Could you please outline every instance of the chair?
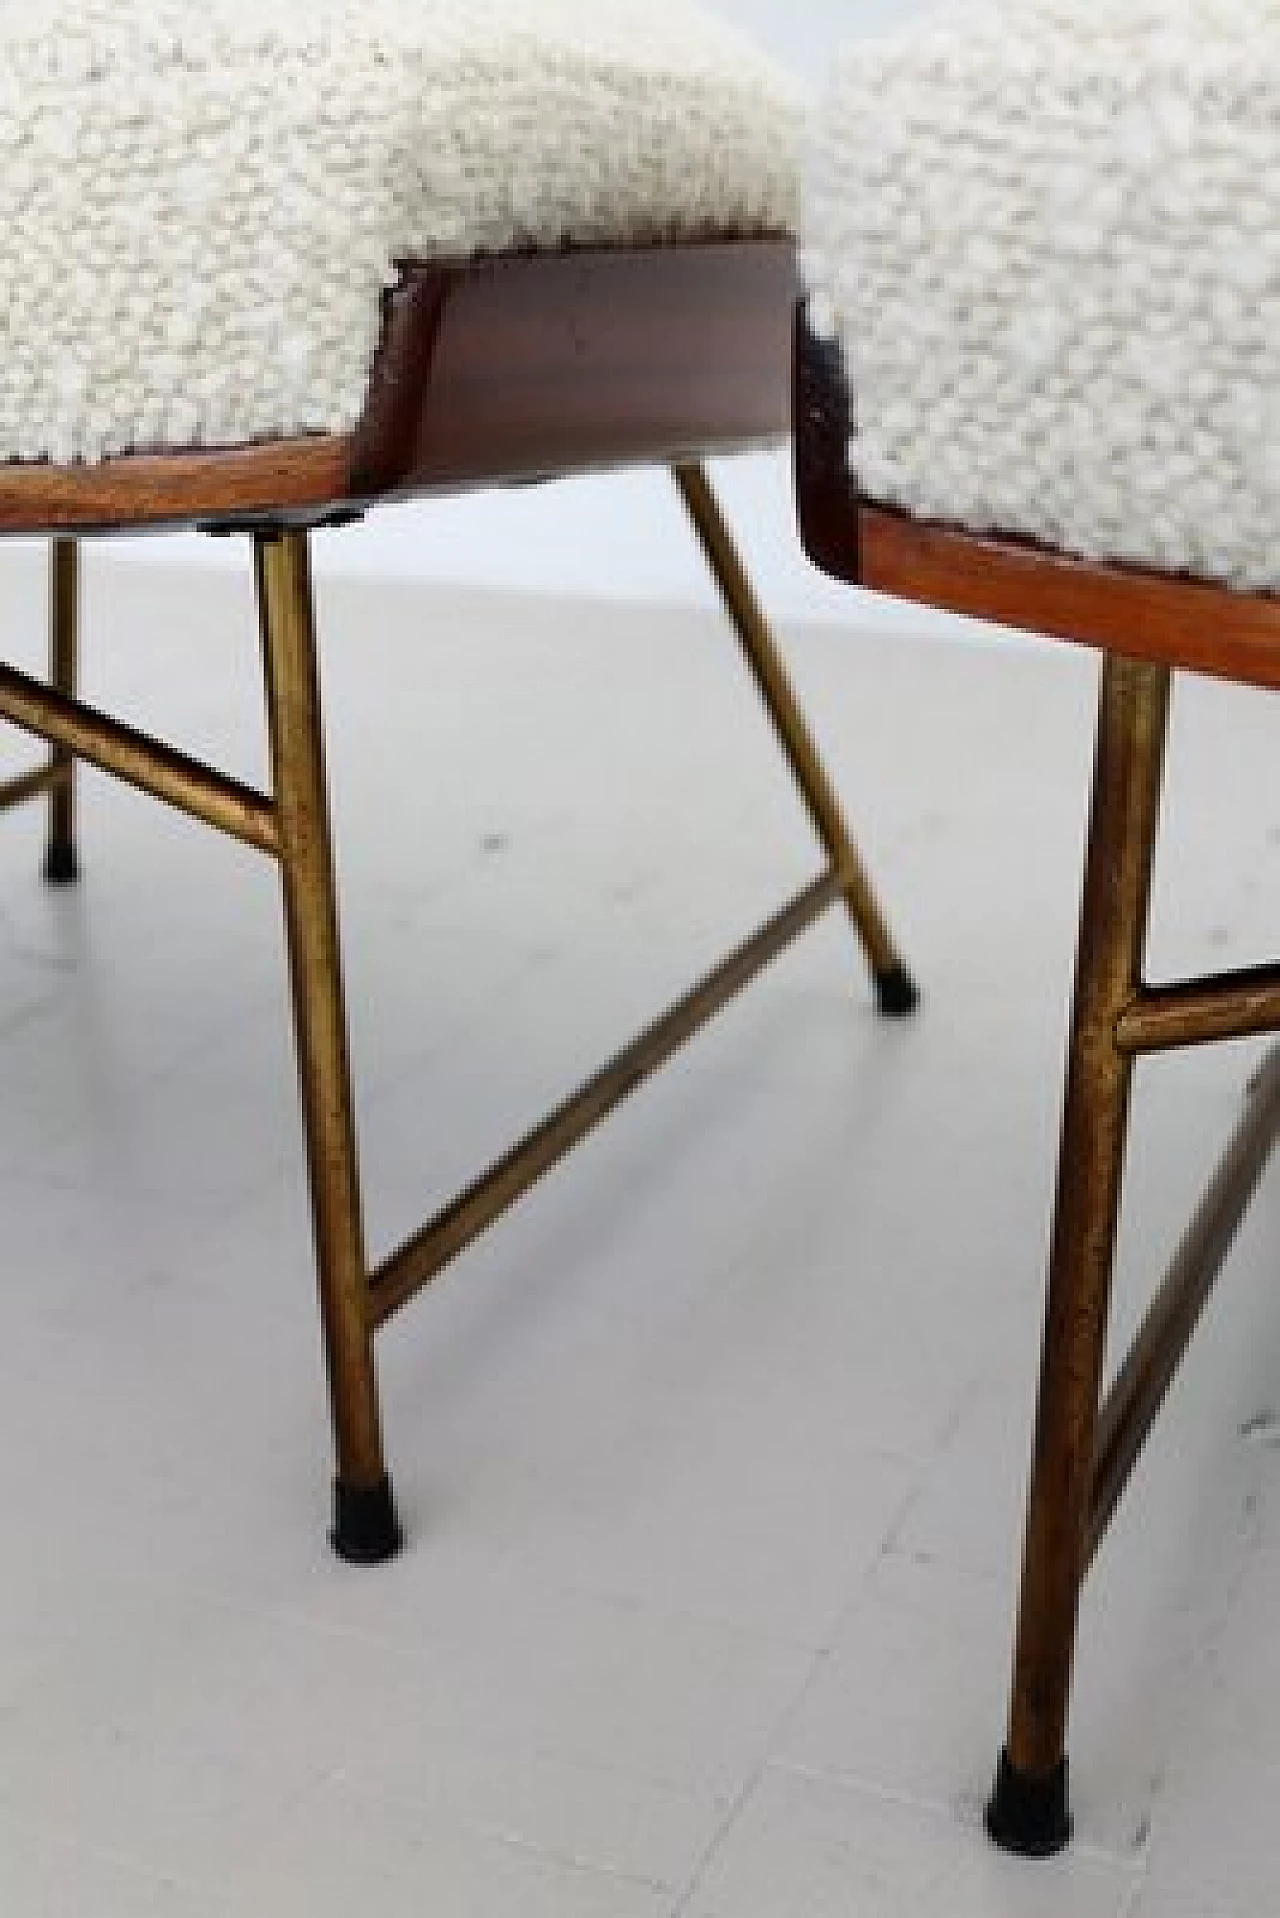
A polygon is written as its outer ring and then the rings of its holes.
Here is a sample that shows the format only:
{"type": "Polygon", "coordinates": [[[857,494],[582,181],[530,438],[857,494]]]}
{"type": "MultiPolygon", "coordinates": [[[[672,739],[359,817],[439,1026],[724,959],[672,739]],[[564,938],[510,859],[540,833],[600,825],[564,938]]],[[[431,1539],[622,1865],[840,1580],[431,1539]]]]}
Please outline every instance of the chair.
{"type": "Polygon", "coordinates": [[[133,7],[130,0],[37,1],[0,21],[0,222],[6,235],[7,331],[0,384],[0,529],[51,537],[51,684],[0,666],[0,714],[51,744],[50,758],[0,791],[5,806],[49,793],[48,880],[77,877],[73,768],[84,759],[280,862],[336,1459],[333,1546],[348,1561],[377,1563],[402,1542],[382,1444],[374,1339],[384,1325],[828,906],[848,908],[887,1015],[910,1012],[917,994],[891,939],[701,465],[704,455],[775,442],[789,428],[797,105],[786,83],[731,30],[676,0],[211,0],[133,7]],[[308,535],[393,498],[653,461],[668,463],[826,854],[820,876],[403,1246],[372,1268],[364,1246],[318,687],[308,535]],[[87,536],[183,525],[243,536],[253,548],[265,673],[272,789],[258,793],[76,699],[78,541],[87,536]]]}
{"type": "Polygon", "coordinates": [[[1157,985],[1143,979],[1144,948],[1171,680],[1179,668],[1280,687],[1280,477],[1273,429],[1280,400],[1280,347],[1272,316],[1277,259],[1273,204],[1258,184],[1275,166],[1280,53],[1272,8],[1247,0],[1211,9],[1002,0],[852,48],[838,62],[821,119],[806,237],[810,302],[799,334],[798,481],[805,546],[833,575],[895,596],[1102,649],[1101,697],[1009,1727],[987,1820],[993,1838],[1010,1850],[1047,1855],[1070,1839],[1066,1731],[1080,1589],[1180,1364],[1280,1125],[1280,1055],[1273,1052],[1251,1082],[1246,1112],[1104,1401],[1100,1397],[1133,1065],[1150,1054],[1280,1029],[1280,966],[1157,985]]]}

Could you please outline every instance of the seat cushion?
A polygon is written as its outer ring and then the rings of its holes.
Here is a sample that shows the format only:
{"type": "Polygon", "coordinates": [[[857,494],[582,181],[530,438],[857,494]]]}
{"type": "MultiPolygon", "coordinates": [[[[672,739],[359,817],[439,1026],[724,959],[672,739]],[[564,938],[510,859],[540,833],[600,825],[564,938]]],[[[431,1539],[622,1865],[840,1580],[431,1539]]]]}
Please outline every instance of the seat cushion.
{"type": "Polygon", "coordinates": [[[0,386],[0,458],[94,461],[127,450],[224,445],[352,428],[360,416],[380,331],[383,293],[405,260],[460,259],[512,249],[752,234],[795,226],[799,106],[787,81],[733,31],[685,0],[149,0],[26,0],[0,10],[0,245],[5,263],[0,386]]]}
{"type": "Polygon", "coordinates": [[[843,342],[857,422],[853,466],[868,497],[971,529],[1022,534],[1086,556],[1199,574],[1248,590],[1280,587],[1280,12],[1273,0],[1006,0],[962,6],[841,55],[823,108],[807,216],[806,261],[816,323],[843,342]]]}

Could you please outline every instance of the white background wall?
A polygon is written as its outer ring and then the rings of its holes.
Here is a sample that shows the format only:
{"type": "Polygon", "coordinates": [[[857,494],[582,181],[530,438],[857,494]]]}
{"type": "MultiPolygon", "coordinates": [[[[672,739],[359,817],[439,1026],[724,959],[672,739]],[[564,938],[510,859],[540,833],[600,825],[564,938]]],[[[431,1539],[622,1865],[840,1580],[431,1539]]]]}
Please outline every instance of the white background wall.
{"type": "MultiPolygon", "coordinates": [[[[706,602],[710,591],[664,473],[643,472],[575,480],[547,487],[380,509],[361,526],[321,538],[316,561],[322,569],[640,600],[706,602]]],[[[715,476],[770,609],[781,618],[851,621],[858,613],[850,595],[824,582],[805,564],[796,544],[788,465],[784,457],[763,455],[720,464],[715,476]]],[[[931,0],[703,0],[760,40],[810,86],[818,86],[834,44],[850,33],[877,28],[930,4],[931,0]]],[[[121,547],[142,558],[190,560],[217,566],[239,558],[226,543],[190,536],[121,547]]],[[[879,607],[875,616],[882,626],[888,609],[879,607]]]]}

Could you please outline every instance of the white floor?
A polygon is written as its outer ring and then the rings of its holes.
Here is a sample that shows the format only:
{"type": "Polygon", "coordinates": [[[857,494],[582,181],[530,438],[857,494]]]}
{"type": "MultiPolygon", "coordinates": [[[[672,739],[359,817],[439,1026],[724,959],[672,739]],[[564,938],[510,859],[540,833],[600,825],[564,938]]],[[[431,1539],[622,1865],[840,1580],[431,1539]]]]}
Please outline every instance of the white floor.
{"type": "MultiPolygon", "coordinates": [[[[928,998],[914,1025],[878,1023],[844,923],[816,932],[387,1336],[387,1429],[410,1549],[382,1572],[350,1571],[326,1552],[327,1440],[274,876],[267,865],[94,776],[85,781],[85,885],[58,895],[37,883],[38,819],[11,818],[0,833],[0,1195],[5,1215],[0,1320],[0,1911],[10,1918],[212,1918],[212,1914],[564,1918],[1232,1918],[1273,1905],[1280,1876],[1280,1312],[1273,1310],[1280,1195],[1265,1189],[1089,1596],[1073,1743],[1079,1843],[1054,1866],[1022,1867],[990,1851],[978,1815],[1001,1732],[1093,700],[1089,657],[794,632],[788,650],[928,998]]],[[[815,853],[727,633],[712,619],[335,583],[324,592],[325,666],[372,1241],[381,1250],[811,874],[815,853]]],[[[1276,951],[1280,826],[1271,713],[1262,697],[1191,684],[1179,710],[1155,946],[1158,971],[1244,961],[1276,951]]],[[[255,639],[246,585],[93,558],[86,613],[87,694],[252,777],[262,775],[255,639]]],[[[1128,1325],[1234,1110],[1247,1057],[1234,1048],[1152,1068],[1141,1084],[1120,1318],[1128,1325]]],[[[2,592],[17,656],[39,657],[39,572],[10,553],[2,592]]]]}

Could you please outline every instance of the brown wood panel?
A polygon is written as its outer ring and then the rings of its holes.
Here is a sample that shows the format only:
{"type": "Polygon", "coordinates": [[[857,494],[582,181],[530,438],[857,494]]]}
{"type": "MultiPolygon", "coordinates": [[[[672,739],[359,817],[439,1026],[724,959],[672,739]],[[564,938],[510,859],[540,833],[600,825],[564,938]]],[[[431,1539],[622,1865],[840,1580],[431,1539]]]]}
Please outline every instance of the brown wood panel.
{"type": "Polygon", "coordinates": [[[879,591],[1031,632],[1093,645],[1115,653],[1271,687],[1280,687],[1280,601],[1270,596],[1243,594],[1190,578],[1085,562],[1022,542],[975,535],[911,520],[900,514],[864,505],[857,514],[862,584],[879,591]]]}
{"type": "Polygon", "coordinates": [[[246,519],[279,511],[304,519],[346,499],[349,462],[347,442],[333,436],[293,442],[276,442],[243,448],[182,454],[127,455],[92,465],[61,466],[31,463],[0,463],[0,533],[101,532],[224,519],[246,519]]]}
{"type": "Polygon", "coordinates": [[[859,498],[848,464],[851,406],[838,354],[812,336],[800,310],[795,334],[796,488],[802,542],[815,565],[838,579],[918,603],[1121,654],[1270,687],[1280,687],[1280,598],[1239,593],[1190,577],[1087,561],[1016,538],[978,534],[916,519],[859,498]]]}
{"type": "Polygon", "coordinates": [[[794,242],[782,236],[509,256],[454,265],[407,265],[387,301],[383,340],[373,371],[365,415],[354,433],[214,451],[128,455],[94,465],[0,464],[0,532],[106,531],[195,522],[232,524],[264,517],[303,521],[421,491],[450,491],[625,464],[673,460],[757,444],[784,436],[791,422],[788,370],[796,281],[794,242]]]}
{"type": "Polygon", "coordinates": [[[780,240],[494,259],[461,272],[413,270],[392,296],[383,352],[353,456],[355,491],[378,494],[541,477],[646,458],[669,460],[776,439],[790,423],[789,360],[796,277],[793,244],[780,240]]]}
{"type": "Polygon", "coordinates": [[[794,348],[793,393],[795,482],[801,536],[807,554],[819,568],[839,579],[857,581],[856,521],[851,517],[851,502],[856,502],[856,489],[849,470],[851,406],[840,350],[834,343],[818,341],[806,326],[803,306],[798,306],[794,348]]]}

